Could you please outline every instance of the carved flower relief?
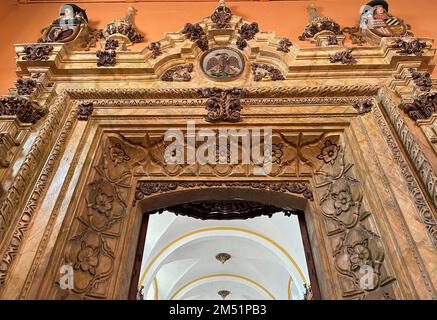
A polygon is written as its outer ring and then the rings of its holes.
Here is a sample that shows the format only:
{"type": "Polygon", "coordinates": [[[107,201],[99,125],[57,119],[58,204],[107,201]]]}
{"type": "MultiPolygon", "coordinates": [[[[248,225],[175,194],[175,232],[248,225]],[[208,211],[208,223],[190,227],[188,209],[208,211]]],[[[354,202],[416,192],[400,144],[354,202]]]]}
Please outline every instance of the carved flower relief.
{"type": "Polygon", "coordinates": [[[79,269],[83,271],[84,272],[88,272],[92,275],[96,275],[96,267],[98,266],[99,262],[99,256],[100,250],[98,247],[96,248],[89,246],[84,242],[81,243],[81,248],[78,253],[77,256],[77,261],[74,266],[74,269],[78,270],[79,269]]]}
{"type": "Polygon", "coordinates": [[[325,140],[325,146],[321,149],[321,154],[317,156],[317,159],[322,160],[327,164],[329,164],[334,165],[341,147],[333,143],[329,140],[325,140]]]}
{"type": "Polygon", "coordinates": [[[332,197],[334,201],[334,207],[336,210],[336,215],[340,215],[344,212],[348,212],[350,208],[350,207],[354,205],[351,194],[347,191],[343,190],[337,194],[333,194],[332,197]]]}
{"type": "Polygon", "coordinates": [[[110,147],[109,151],[111,159],[115,164],[114,166],[116,167],[118,165],[123,163],[123,162],[131,160],[130,156],[126,154],[125,150],[121,147],[120,143],[116,143],[114,146],[110,147]]]}
{"type": "Polygon", "coordinates": [[[92,208],[100,213],[105,215],[106,217],[110,217],[110,211],[112,210],[114,197],[106,194],[99,190],[99,191],[95,198],[95,202],[91,205],[92,208]]]}
{"type": "Polygon", "coordinates": [[[368,246],[368,239],[366,239],[361,242],[356,243],[352,246],[347,247],[347,252],[348,252],[351,269],[353,271],[355,271],[366,265],[371,266],[372,262],[371,257],[371,253],[368,246]]]}

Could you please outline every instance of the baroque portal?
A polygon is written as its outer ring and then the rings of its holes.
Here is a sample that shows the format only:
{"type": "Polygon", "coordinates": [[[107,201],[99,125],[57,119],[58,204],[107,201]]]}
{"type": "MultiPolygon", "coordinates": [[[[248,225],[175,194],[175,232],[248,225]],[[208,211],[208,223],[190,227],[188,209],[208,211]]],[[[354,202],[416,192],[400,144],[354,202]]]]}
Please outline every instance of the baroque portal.
{"type": "Polygon", "coordinates": [[[393,14],[386,1],[371,1],[361,9],[358,26],[341,27],[333,18],[322,16],[314,5],[308,7],[308,21],[299,40],[313,42],[310,47],[301,48],[298,43],[261,29],[262,21],[249,22],[234,14],[223,0],[210,16],[133,51],[132,46],[145,40],[134,21],[142,15],[130,6],[125,17],[112,20],[102,30],[91,28],[85,8],[65,4],[37,42],[15,45],[19,78],[10,93],[0,99],[0,174],[2,191],[0,195],[0,298],[10,299],[437,299],[437,254],[436,96],[429,72],[434,68],[433,40],[413,35],[411,26],[393,14]]]}

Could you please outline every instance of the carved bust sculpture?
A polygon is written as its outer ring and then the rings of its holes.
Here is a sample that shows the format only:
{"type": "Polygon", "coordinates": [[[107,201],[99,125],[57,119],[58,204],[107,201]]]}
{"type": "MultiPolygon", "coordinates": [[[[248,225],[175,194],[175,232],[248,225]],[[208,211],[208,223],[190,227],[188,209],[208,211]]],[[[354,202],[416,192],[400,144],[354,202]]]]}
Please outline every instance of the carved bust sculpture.
{"type": "Polygon", "coordinates": [[[86,25],[88,21],[85,11],[79,7],[75,5],[71,4],[66,4],[61,7],[60,12],[60,17],[52,22],[51,26],[47,29],[43,37],[45,41],[52,42],[67,42],[71,41],[75,39],[79,31],[82,24],[86,25]]]}
{"type": "Polygon", "coordinates": [[[406,36],[408,32],[408,26],[404,22],[404,21],[394,16],[389,13],[389,4],[384,0],[373,0],[361,9],[360,24],[360,28],[362,32],[375,40],[378,38],[387,37],[399,37],[406,36]]]}

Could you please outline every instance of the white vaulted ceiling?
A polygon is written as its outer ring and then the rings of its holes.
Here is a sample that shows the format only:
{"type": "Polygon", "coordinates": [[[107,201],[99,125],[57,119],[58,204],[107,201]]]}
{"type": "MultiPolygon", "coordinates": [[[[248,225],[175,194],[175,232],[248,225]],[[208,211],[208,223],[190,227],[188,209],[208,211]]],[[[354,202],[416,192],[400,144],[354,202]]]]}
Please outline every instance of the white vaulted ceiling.
{"type": "Polygon", "coordinates": [[[188,217],[178,216],[165,210],[164,214],[150,215],[141,269],[140,284],[145,287],[144,292],[147,299],[181,299],[222,300],[219,291],[226,290],[230,292],[225,300],[303,299],[304,283],[309,281],[307,266],[297,216],[286,217],[283,213],[276,213],[272,218],[262,217],[246,220],[210,220],[204,221],[188,217]],[[230,254],[231,258],[223,264],[214,257],[221,252],[230,254]]]}

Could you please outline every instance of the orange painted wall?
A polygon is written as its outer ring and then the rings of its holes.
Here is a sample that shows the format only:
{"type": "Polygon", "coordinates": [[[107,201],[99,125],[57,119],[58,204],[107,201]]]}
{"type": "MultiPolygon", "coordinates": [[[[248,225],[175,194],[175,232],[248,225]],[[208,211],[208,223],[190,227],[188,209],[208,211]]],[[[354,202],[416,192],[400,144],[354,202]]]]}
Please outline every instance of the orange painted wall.
{"type": "MultiPolygon", "coordinates": [[[[296,0],[292,1],[241,1],[237,2],[227,1],[234,14],[242,16],[245,20],[258,22],[262,30],[276,31],[279,36],[287,37],[301,46],[308,46],[308,42],[299,41],[297,37],[301,34],[308,20],[306,8],[310,3],[316,4],[320,13],[336,20],[342,27],[355,25],[357,21],[360,7],[368,1],[364,0],[296,0]]],[[[99,28],[104,27],[111,19],[125,16],[127,6],[132,5],[139,10],[136,17],[137,28],[146,36],[146,42],[138,45],[144,46],[149,42],[161,39],[165,32],[178,30],[183,27],[186,22],[195,22],[212,13],[218,2],[151,2],[129,3],[80,3],[80,6],[86,9],[92,27],[99,28]]],[[[40,30],[57,17],[60,3],[46,4],[18,4],[12,0],[0,0],[0,94],[6,94],[16,78],[14,59],[15,55],[12,45],[18,43],[35,42],[40,34],[40,30]]],[[[402,18],[412,25],[415,35],[437,39],[437,0],[392,0],[390,12],[402,18]]],[[[437,77],[437,69],[432,76],[437,77]]]]}

